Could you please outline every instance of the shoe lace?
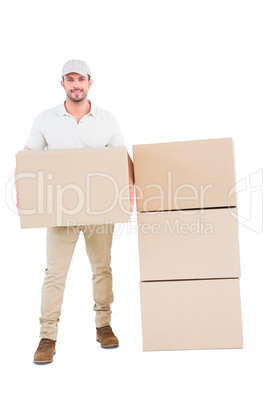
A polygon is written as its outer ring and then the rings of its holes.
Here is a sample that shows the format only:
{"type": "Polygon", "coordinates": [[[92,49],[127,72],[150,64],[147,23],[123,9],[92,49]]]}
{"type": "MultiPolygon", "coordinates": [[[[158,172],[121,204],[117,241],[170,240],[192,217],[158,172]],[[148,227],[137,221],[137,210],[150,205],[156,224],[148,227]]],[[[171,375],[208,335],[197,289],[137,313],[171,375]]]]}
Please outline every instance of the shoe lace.
{"type": "Polygon", "coordinates": [[[41,340],[38,347],[39,350],[43,348],[43,347],[50,346],[54,343],[54,341],[50,339],[45,338],[41,339],[41,340]]]}
{"type": "Polygon", "coordinates": [[[113,335],[112,328],[109,326],[105,326],[100,328],[99,327],[99,331],[101,334],[108,333],[112,333],[113,335]]]}

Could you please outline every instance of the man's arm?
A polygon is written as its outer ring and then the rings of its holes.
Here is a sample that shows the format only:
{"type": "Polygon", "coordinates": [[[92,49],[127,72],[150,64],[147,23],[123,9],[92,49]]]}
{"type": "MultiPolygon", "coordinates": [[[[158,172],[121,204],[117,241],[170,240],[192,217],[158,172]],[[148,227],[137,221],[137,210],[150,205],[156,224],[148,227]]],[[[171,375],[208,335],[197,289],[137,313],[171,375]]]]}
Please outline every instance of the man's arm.
{"type": "Polygon", "coordinates": [[[128,163],[129,181],[129,186],[130,204],[130,208],[131,212],[133,211],[134,199],[134,172],[133,163],[128,153],[128,163]]]}
{"type": "Polygon", "coordinates": [[[129,179],[129,183],[133,185],[134,185],[134,171],[132,159],[130,157],[128,153],[128,163],[129,179]]]}

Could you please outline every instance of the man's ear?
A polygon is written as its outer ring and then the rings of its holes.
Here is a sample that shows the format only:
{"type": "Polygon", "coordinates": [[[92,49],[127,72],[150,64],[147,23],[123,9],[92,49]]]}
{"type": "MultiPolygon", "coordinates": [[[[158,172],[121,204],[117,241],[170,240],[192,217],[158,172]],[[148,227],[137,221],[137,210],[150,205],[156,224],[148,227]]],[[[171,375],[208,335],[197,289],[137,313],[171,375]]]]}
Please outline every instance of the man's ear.
{"type": "Polygon", "coordinates": [[[92,86],[93,82],[93,80],[91,78],[89,81],[89,88],[92,86]]]}
{"type": "Polygon", "coordinates": [[[61,81],[61,85],[64,89],[64,83],[65,82],[61,81]]]}

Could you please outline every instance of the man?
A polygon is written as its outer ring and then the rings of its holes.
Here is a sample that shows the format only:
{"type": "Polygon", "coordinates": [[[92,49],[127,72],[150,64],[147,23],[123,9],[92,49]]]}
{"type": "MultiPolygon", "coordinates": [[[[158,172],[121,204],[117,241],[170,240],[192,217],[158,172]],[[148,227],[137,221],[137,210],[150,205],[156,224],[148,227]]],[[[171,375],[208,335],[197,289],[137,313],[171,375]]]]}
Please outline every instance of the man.
{"type": "MultiPolygon", "coordinates": [[[[58,324],[60,317],[66,278],[74,250],[80,231],[84,234],[87,253],[90,261],[93,275],[93,285],[94,309],[96,313],[96,338],[102,348],[113,348],[118,347],[119,343],[110,326],[111,316],[110,306],[113,300],[112,281],[112,274],[110,264],[111,259],[110,255],[114,225],[106,223],[100,231],[97,225],[82,225],[75,228],[78,230],[71,230],[66,227],[47,228],[47,268],[42,290],[40,323],[41,327],[40,335],[41,339],[34,356],[34,363],[39,364],[52,363],[57,338],[58,324]]],[[[89,68],[85,62],[80,60],[69,60],[63,67],[61,84],[66,94],[66,101],[58,106],[43,112],[34,121],[30,135],[26,143],[25,150],[57,149],[114,146],[125,146],[117,121],[112,114],[98,107],[87,99],[88,92],[93,83],[89,68]]],[[[131,209],[133,205],[133,164],[128,154],[131,203],[131,209]]]]}

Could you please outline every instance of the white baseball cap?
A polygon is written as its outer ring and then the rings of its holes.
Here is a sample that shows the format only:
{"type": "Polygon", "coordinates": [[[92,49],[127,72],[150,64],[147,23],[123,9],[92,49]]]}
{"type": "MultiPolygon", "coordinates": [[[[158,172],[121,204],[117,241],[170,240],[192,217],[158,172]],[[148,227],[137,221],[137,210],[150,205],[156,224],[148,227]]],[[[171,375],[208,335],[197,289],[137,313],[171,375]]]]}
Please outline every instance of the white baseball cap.
{"type": "Polygon", "coordinates": [[[62,71],[62,76],[64,76],[70,73],[76,73],[80,74],[84,76],[88,76],[87,75],[91,76],[90,70],[88,66],[84,61],[75,59],[74,59],[67,61],[64,65],[62,71]]]}

